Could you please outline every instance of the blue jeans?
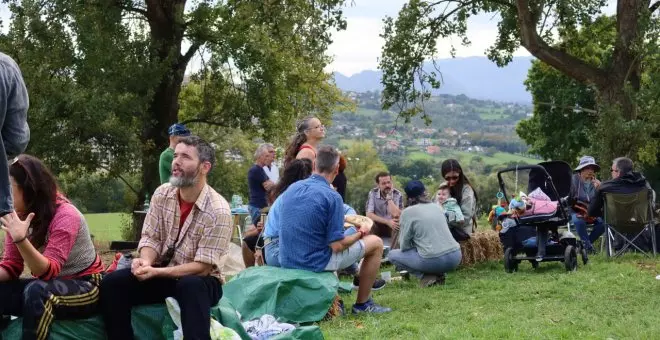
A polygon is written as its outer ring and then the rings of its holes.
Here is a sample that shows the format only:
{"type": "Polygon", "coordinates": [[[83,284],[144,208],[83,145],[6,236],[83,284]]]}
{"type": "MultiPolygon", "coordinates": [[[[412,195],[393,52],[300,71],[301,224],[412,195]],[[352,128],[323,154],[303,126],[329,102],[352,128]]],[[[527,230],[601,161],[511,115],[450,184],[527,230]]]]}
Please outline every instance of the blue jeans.
{"type": "Polygon", "coordinates": [[[460,249],[455,250],[446,254],[437,257],[429,258],[424,258],[420,256],[416,248],[412,248],[404,251],[398,249],[389,251],[389,260],[395,265],[398,270],[402,269],[407,270],[412,274],[420,278],[424,274],[441,275],[458,267],[462,258],[462,254],[460,249]]]}
{"type": "Polygon", "coordinates": [[[280,267],[279,258],[279,239],[275,238],[268,244],[264,246],[265,259],[266,265],[271,266],[280,267]]]}
{"type": "Polygon", "coordinates": [[[0,122],[2,122],[0,126],[0,216],[13,210],[13,203],[11,193],[11,186],[9,178],[9,164],[8,160],[13,158],[24,152],[30,139],[30,131],[27,122],[27,112],[29,104],[28,95],[21,73],[17,65],[11,58],[0,52],[0,122]]]}
{"type": "Polygon", "coordinates": [[[248,211],[253,225],[256,226],[259,221],[261,217],[261,208],[256,207],[251,205],[248,205],[248,211]]]}
{"type": "Polygon", "coordinates": [[[587,232],[587,224],[585,220],[579,217],[575,214],[571,214],[571,222],[574,226],[580,238],[585,245],[585,249],[589,249],[593,248],[592,244],[603,234],[605,230],[603,220],[599,217],[594,221],[593,225],[593,229],[590,235],[587,232]]]}

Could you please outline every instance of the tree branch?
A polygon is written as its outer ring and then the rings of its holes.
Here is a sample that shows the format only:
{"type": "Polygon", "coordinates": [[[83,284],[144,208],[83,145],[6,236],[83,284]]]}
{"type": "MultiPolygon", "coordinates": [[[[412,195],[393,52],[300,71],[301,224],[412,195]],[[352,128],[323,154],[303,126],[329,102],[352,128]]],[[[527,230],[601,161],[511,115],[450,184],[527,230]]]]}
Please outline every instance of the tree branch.
{"type": "Polygon", "coordinates": [[[199,42],[194,42],[182,57],[180,58],[179,63],[179,68],[183,68],[187,67],[187,65],[196,52],[198,51],[202,44],[199,42]]]}
{"type": "Polygon", "coordinates": [[[649,13],[652,13],[659,8],[660,8],[660,1],[657,1],[649,7],[649,13]]]}
{"type": "Polygon", "coordinates": [[[522,46],[526,48],[529,52],[540,60],[553,67],[559,71],[583,83],[605,84],[607,81],[607,76],[604,71],[585,62],[567,53],[548,45],[538,34],[536,30],[536,23],[529,8],[528,0],[517,0],[518,21],[520,32],[522,46]]]}
{"type": "MultiPolygon", "coordinates": [[[[125,184],[130,190],[136,194],[136,196],[140,197],[139,192],[139,191],[134,188],[129,182],[120,175],[118,174],[114,175],[112,175],[118,178],[125,183],[125,184]]],[[[107,170],[110,173],[112,173],[109,168],[103,165],[99,166],[103,169],[107,170]]]]}
{"type": "Polygon", "coordinates": [[[194,118],[186,120],[185,120],[179,124],[186,125],[192,123],[202,123],[215,126],[219,126],[226,127],[226,124],[223,122],[217,122],[211,121],[207,119],[201,118],[194,118]]]}
{"type": "Polygon", "coordinates": [[[139,8],[128,5],[124,3],[124,4],[120,1],[116,1],[116,7],[120,9],[128,12],[137,13],[147,17],[147,11],[144,9],[139,8]]]}

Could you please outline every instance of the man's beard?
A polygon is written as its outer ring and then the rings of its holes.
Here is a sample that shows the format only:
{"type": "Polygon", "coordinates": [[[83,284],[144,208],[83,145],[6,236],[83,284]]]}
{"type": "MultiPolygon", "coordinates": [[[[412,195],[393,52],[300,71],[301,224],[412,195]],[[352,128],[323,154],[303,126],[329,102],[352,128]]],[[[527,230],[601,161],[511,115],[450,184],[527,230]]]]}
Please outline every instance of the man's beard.
{"type": "Polygon", "coordinates": [[[199,166],[194,173],[187,173],[182,170],[182,176],[176,176],[172,175],[169,180],[170,184],[175,187],[182,188],[192,187],[198,183],[198,176],[200,168],[199,166]]]}

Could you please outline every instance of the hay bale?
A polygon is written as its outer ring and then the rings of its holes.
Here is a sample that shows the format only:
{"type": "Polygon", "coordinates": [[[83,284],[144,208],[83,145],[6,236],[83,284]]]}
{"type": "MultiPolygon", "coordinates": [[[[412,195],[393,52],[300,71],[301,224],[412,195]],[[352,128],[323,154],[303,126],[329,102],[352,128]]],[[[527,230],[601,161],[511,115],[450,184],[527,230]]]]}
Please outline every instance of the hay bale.
{"type": "Polygon", "coordinates": [[[503,256],[503,248],[500,241],[498,233],[494,231],[485,231],[472,234],[470,239],[460,243],[462,256],[461,266],[471,266],[478,263],[494,260],[500,260],[503,256]]]}

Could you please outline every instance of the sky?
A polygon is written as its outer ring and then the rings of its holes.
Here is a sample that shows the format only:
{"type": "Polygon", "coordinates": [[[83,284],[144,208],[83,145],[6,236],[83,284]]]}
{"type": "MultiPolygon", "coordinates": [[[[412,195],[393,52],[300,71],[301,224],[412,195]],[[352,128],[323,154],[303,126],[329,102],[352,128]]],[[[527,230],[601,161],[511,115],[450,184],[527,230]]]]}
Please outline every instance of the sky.
{"type": "MultiPolygon", "coordinates": [[[[383,25],[382,21],[385,16],[396,17],[399,11],[408,0],[355,0],[353,5],[346,8],[344,13],[347,20],[347,30],[333,34],[334,41],[328,52],[334,59],[332,64],[328,66],[328,71],[336,71],[348,76],[364,70],[373,70],[377,68],[378,61],[384,41],[379,35],[382,31],[383,25]]],[[[497,17],[493,19],[492,15],[479,15],[469,19],[467,36],[473,43],[468,47],[461,46],[458,40],[454,39],[457,57],[480,56],[485,56],[486,49],[495,41],[497,32],[497,17]]],[[[441,39],[438,43],[438,58],[450,58],[450,45],[452,41],[448,39],[441,39]]],[[[515,56],[526,56],[530,55],[524,48],[515,52],[515,56]]]]}
{"type": "MultiPolygon", "coordinates": [[[[385,16],[395,17],[401,8],[408,0],[348,0],[344,13],[347,23],[347,30],[333,33],[333,42],[327,53],[333,57],[333,62],[327,67],[327,71],[340,73],[349,76],[364,70],[376,70],[383,43],[383,39],[379,37],[383,26],[382,21],[385,16]]],[[[469,18],[467,36],[472,42],[471,46],[463,47],[455,40],[457,52],[457,57],[484,56],[487,48],[492,45],[496,38],[498,18],[491,15],[483,14],[469,18]]],[[[451,39],[441,39],[438,43],[438,58],[450,58],[449,54],[451,39]]],[[[3,23],[5,31],[9,18],[9,13],[6,5],[0,3],[0,19],[3,23]]],[[[616,7],[616,0],[608,0],[608,7],[604,12],[612,14],[616,7]]],[[[519,56],[526,56],[530,55],[525,49],[521,48],[513,54],[519,56]]]]}

